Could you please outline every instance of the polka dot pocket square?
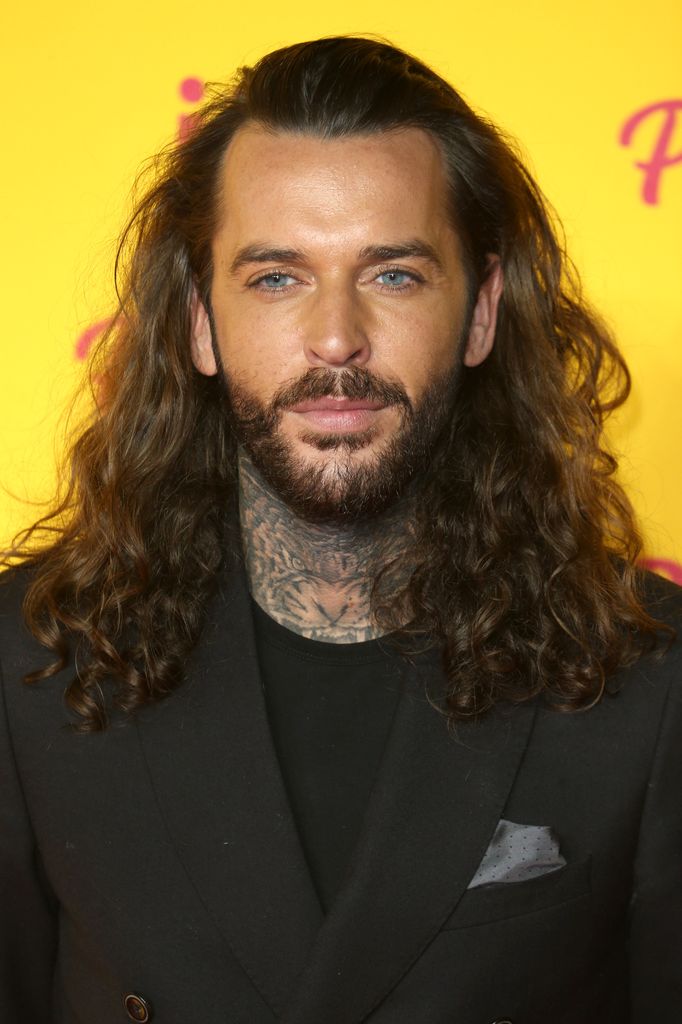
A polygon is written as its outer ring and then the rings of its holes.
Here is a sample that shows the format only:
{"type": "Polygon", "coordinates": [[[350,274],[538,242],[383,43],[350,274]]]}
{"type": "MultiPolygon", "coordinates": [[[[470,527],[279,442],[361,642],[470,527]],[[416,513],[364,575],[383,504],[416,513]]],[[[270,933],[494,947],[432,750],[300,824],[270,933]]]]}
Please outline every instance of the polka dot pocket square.
{"type": "Polygon", "coordinates": [[[559,843],[553,829],[549,826],[524,825],[502,819],[497,826],[491,842],[477,870],[468,887],[470,889],[492,883],[510,883],[519,882],[557,870],[565,865],[566,861],[559,851],[559,843]]]}

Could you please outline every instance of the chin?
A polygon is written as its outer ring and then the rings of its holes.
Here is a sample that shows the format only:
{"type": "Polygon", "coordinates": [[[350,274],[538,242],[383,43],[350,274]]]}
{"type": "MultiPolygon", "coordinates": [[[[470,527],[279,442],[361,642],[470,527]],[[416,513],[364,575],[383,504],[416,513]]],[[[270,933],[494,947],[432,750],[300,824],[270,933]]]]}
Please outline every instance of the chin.
{"type": "Polygon", "coordinates": [[[312,523],[345,526],[369,521],[389,510],[400,498],[409,480],[407,475],[396,471],[396,467],[391,467],[385,451],[368,442],[362,449],[347,450],[336,444],[335,450],[327,449],[313,451],[307,446],[291,445],[279,452],[284,458],[276,461],[269,459],[257,466],[273,490],[297,517],[312,523]]]}
{"type": "Polygon", "coordinates": [[[331,434],[309,433],[299,438],[298,451],[302,458],[310,458],[312,453],[316,465],[327,460],[323,457],[344,460],[351,455],[355,461],[360,460],[364,461],[376,454],[377,450],[378,437],[376,431],[366,431],[361,433],[337,434],[331,434]],[[319,453],[323,458],[315,457],[319,453]]]}

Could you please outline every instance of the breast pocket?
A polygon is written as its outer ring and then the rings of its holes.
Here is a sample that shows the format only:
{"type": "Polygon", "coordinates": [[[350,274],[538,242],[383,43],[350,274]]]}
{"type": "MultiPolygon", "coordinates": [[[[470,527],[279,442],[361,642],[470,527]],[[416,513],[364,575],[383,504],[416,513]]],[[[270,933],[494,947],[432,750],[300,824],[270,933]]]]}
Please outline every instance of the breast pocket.
{"type": "Polygon", "coordinates": [[[523,881],[508,883],[492,883],[468,890],[443,926],[441,930],[453,930],[549,909],[586,896],[591,893],[591,868],[592,860],[591,856],[584,860],[566,865],[554,871],[523,881]]]}

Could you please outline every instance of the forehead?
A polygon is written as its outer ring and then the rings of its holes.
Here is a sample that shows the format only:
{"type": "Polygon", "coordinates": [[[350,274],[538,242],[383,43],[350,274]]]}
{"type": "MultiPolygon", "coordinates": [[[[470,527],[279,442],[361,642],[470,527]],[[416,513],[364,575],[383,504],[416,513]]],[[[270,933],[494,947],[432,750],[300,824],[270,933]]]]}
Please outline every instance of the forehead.
{"type": "Polygon", "coordinates": [[[416,128],[331,139],[306,134],[272,131],[254,124],[238,130],[229,145],[222,164],[219,181],[218,231],[234,235],[265,234],[268,238],[279,226],[311,232],[339,229],[347,233],[397,232],[402,237],[447,229],[448,190],[444,162],[436,141],[427,133],[416,128]]]}

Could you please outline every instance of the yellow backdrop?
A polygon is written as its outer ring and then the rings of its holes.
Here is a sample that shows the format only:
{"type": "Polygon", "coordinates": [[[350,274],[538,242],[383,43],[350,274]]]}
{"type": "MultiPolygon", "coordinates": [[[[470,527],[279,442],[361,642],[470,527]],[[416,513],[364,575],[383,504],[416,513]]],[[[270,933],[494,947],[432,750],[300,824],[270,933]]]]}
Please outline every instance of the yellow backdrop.
{"type": "Polygon", "coordinates": [[[129,187],[144,158],[179,130],[197,103],[205,80],[223,80],[240,63],[251,63],[266,51],[297,40],[336,33],[372,31],[418,54],[457,86],[472,104],[519,138],[542,187],[562,216],[571,250],[591,295],[615,328],[635,378],[634,397],[611,429],[612,444],[623,456],[623,475],[643,522],[650,559],[682,583],[682,480],[678,444],[682,434],[682,74],[680,67],[682,8],[676,0],[574,1],[554,9],[539,0],[491,0],[481,5],[401,0],[374,6],[350,0],[343,4],[245,4],[118,1],[115,5],[37,3],[11,6],[2,47],[5,157],[2,163],[4,240],[2,258],[4,342],[0,402],[0,544],[35,515],[27,500],[45,498],[51,490],[60,418],[83,372],[88,344],[108,310],[114,241],[126,210],[129,187]]]}

